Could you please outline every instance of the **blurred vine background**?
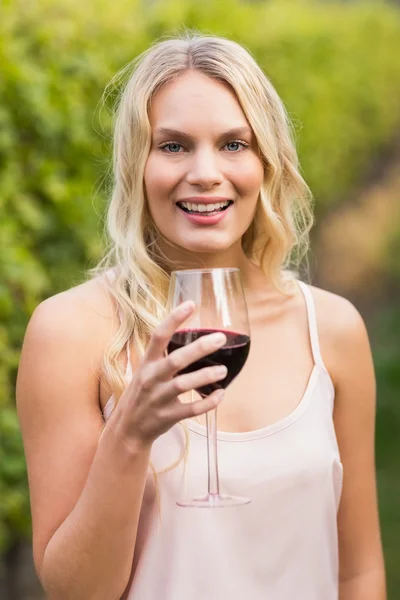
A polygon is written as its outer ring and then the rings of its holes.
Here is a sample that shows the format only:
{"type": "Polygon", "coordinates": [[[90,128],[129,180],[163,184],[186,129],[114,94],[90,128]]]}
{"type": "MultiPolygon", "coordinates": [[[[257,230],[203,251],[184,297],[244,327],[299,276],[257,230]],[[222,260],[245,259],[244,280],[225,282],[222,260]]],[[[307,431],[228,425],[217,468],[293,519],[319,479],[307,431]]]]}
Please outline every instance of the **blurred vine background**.
{"type": "Polygon", "coordinates": [[[377,461],[380,510],[390,600],[400,599],[400,395],[400,8],[397,3],[353,1],[219,0],[145,0],[86,0],[3,0],[0,9],[0,555],[0,587],[3,600],[35,600],[43,597],[34,576],[31,562],[29,501],[24,458],[15,409],[15,383],[19,354],[27,322],[35,306],[43,299],[80,282],[101,254],[104,209],[109,187],[111,108],[117,87],[102,106],[99,102],[106,84],[116,72],[156,39],[188,27],[238,40],[252,52],[274,84],[294,122],[298,149],[304,174],[315,195],[317,222],[312,238],[312,283],[348,297],[364,315],[370,335],[378,380],[377,461]]]}

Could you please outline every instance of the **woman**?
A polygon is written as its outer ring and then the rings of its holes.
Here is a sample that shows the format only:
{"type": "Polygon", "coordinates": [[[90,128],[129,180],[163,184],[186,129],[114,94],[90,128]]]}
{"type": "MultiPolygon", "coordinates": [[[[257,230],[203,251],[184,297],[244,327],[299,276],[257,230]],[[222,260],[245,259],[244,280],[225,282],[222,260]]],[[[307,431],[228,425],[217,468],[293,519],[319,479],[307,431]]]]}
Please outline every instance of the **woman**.
{"type": "Polygon", "coordinates": [[[115,129],[114,188],[107,219],[112,249],[91,280],[43,302],[34,313],[26,332],[18,379],[18,407],[28,466],[33,524],[34,560],[49,599],[218,600],[222,599],[327,600],[384,600],[385,588],[374,475],[375,382],[367,334],[359,312],[345,299],[298,281],[288,268],[290,259],[304,254],[312,221],[309,191],[301,176],[285,110],[274,88],[244,48],[225,39],[195,35],[161,42],[141,56],[126,85],[119,104],[115,129]],[[171,269],[240,267],[248,305],[252,342],[249,360],[223,400],[220,391],[189,403],[191,389],[225,378],[223,369],[205,369],[185,376],[177,372],[224,344],[223,336],[209,335],[165,357],[168,340],[194,309],[190,302],[166,315],[166,297],[171,269]],[[219,450],[225,464],[233,468],[220,474],[221,485],[253,500],[248,506],[204,511],[176,507],[184,476],[204,491],[198,468],[206,460],[204,413],[219,405],[219,450]],[[189,213],[209,211],[226,212],[215,224],[194,223],[189,213]]]}

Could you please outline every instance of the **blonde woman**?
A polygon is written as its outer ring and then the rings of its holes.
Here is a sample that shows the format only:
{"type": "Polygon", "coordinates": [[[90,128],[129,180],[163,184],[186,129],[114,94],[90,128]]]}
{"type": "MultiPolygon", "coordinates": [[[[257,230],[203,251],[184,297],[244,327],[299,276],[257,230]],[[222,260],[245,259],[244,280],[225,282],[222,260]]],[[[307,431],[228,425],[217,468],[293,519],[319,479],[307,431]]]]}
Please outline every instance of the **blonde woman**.
{"type": "Polygon", "coordinates": [[[35,566],[49,600],[266,600],[385,600],[385,585],[376,496],[374,460],[375,381],[367,333],[360,314],[347,300],[298,280],[290,268],[305,254],[312,220],[309,189],[301,176],[287,116],[277,92],[247,51],[233,41],[193,34],[157,43],[139,58],[130,72],[117,109],[114,151],[114,187],[108,214],[110,250],[91,280],[41,303],[28,325],[19,369],[17,399],[29,474],[35,566]],[[212,334],[166,356],[165,350],[172,335],[194,309],[190,302],[167,314],[166,301],[171,269],[237,267],[241,270],[249,312],[252,344],[248,362],[223,399],[218,390],[205,399],[191,398],[191,390],[226,377],[218,368],[204,369],[185,376],[177,372],[223,345],[224,339],[212,334]],[[247,506],[207,511],[175,506],[185,481],[198,482],[200,465],[206,460],[205,413],[219,405],[219,447],[230,475],[221,471],[221,483],[253,501],[247,506]],[[224,217],[209,221],[188,218],[213,203],[212,215],[224,211],[224,217]]]}

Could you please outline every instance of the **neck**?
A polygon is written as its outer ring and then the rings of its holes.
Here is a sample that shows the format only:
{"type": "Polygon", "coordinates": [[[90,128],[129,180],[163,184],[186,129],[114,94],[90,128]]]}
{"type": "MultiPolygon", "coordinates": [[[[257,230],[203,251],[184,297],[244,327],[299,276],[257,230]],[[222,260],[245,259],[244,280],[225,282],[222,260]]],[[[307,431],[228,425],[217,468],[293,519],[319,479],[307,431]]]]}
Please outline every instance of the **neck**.
{"type": "Polygon", "coordinates": [[[224,251],[211,253],[195,253],[171,245],[167,240],[161,239],[158,244],[161,254],[160,258],[172,270],[199,269],[224,268],[231,268],[235,267],[240,269],[243,284],[246,290],[250,292],[254,289],[258,289],[267,287],[272,289],[261,269],[245,255],[240,240],[235,244],[224,251]]]}
{"type": "Polygon", "coordinates": [[[249,260],[242,248],[240,241],[224,251],[210,253],[206,252],[191,252],[182,248],[178,248],[170,245],[166,240],[160,240],[159,247],[162,259],[175,270],[196,269],[227,268],[235,267],[241,269],[245,269],[249,260]]]}

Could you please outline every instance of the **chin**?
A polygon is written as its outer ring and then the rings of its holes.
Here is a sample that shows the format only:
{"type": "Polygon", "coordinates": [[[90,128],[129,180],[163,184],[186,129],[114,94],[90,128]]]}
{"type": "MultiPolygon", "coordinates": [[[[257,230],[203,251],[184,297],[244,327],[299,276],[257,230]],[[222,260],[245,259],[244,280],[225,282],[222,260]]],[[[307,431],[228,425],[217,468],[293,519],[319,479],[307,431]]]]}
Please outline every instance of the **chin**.
{"type": "Polygon", "coordinates": [[[231,247],[233,242],[230,240],[213,240],[207,239],[195,240],[181,240],[174,242],[178,245],[184,250],[193,254],[212,254],[226,251],[231,247]]]}

